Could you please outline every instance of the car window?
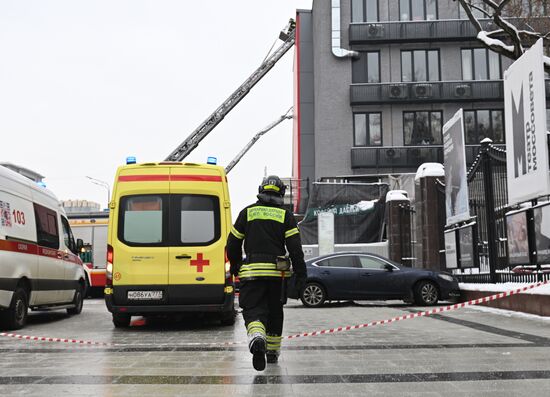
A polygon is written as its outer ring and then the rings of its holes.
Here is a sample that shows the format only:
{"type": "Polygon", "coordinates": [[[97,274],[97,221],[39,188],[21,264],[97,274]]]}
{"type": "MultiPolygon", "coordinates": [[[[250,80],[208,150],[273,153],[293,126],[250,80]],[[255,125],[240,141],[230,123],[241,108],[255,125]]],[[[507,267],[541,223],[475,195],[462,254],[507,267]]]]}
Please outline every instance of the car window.
{"type": "Polygon", "coordinates": [[[352,256],[337,256],[339,257],[334,257],[326,259],[318,263],[320,267],[321,266],[330,267],[351,268],[358,267],[354,257],[352,256]]]}
{"type": "Polygon", "coordinates": [[[367,269],[384,269],[386,264],[387,263],[377,258],[365,256],[360,256],[358,257],[362,268],[367,269]]]}

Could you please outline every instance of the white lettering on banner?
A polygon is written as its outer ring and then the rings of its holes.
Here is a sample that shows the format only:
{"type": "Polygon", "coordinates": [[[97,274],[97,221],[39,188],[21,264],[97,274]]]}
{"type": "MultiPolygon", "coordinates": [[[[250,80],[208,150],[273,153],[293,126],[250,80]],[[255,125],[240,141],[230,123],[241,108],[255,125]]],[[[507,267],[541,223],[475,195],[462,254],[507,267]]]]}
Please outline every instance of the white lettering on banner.
{"type": "Polygon", "coordinates": [[[535,114],[534,89],[533,73],[532,70],[529,74],[530,108],[530,116],[525,126],[526,143],[528,172],[535,171],[537,170],[536,142],[535,114]]]}

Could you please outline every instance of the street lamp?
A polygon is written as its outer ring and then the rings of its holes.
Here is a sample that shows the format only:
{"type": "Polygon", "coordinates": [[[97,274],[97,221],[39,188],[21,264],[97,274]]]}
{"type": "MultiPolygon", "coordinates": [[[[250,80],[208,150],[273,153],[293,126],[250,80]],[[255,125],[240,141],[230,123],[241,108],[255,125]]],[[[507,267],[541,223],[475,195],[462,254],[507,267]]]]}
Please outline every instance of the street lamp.
{"type": "Polygon", "coordinates": [[[89,176],[86,176],[91,182],[95,184],[103,187],[106,188],[108,193],[107,206],[106,208],[109,208],[110,194],[110,186],[107,182],[93,178],[89,176]]]}

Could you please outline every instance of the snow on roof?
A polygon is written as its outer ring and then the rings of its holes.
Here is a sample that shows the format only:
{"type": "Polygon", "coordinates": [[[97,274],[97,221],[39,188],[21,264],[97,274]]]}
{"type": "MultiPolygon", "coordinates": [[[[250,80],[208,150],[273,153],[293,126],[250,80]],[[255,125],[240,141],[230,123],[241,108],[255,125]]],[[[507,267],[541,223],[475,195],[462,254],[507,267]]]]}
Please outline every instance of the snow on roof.
{"type": "Polygon", "coordinates": [[[386,198],[386,202],[393,201],[405,201],[410,202],[410,200],[407,196],[407,192],[402,190],[392,190],[387,193],[386,198]]]}
{"type": "Polygon", "coordinates": [[[424,163],[419,166],[415,176],[415,181],[417,181],[421,178],[428,177],[440,177],[444,176],[444,168],[443,164],[437,163],[424,163]]]}

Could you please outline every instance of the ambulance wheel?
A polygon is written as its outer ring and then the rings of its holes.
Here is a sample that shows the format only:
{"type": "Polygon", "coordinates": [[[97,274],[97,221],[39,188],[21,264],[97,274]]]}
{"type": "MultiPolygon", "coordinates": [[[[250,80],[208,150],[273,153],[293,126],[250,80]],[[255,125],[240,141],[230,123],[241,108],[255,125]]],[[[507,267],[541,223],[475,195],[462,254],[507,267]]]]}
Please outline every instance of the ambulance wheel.
{"type": "Polygon", "coordinates": [[[1,318],[2,322],[6,328],[11,330],[15,330],[23,328],[26,323],[28,311],[28,301],[27,292],[23,287],[18,287],[13,294],[11,303],[9,308],[4,311],[1,318]]]}
{"type": "Polygon", "coordinates": [[[83,306],[84,292],[85,288],[84,288],[79,283],[79,285],[75,291],[75,293],[74,298],[72,304],[75,306],[72,308],[68,308],[66,312],[70,315],[77,315],[81,313],[83,306]]]}
{"type": "Polygon", "coordinates": [[[221,324],[225,326],[230,326],[235,324],[236,316],[236,311],[233,309],[227,312],[223,312],[221,315],[221,324]]]}
{"type": "Polygon", "coordinates": [[[130,326],[130,324],[131,316],[127,314],[115,313],[112,314],[112,319],[113,323],[116,328],[126,328],[130,326]]]}

